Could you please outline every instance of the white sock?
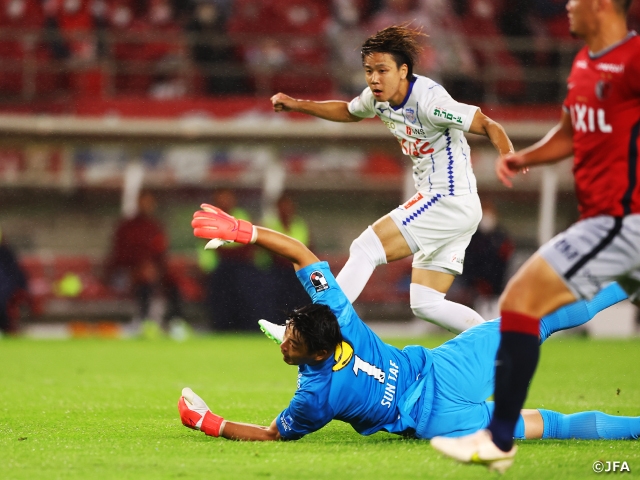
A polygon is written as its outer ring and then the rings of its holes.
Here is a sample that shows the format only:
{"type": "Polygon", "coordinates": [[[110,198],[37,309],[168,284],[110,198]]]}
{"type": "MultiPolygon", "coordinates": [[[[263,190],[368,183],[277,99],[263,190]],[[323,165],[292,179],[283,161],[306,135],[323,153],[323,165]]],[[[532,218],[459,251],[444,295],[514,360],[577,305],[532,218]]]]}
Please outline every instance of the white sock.
{"type": "Polygon", "coordinates": [[[384,248],[380,240],[370,225],[361,235],[352,242],[350,249],[350,257],[336,278],[338,284],[352,304],[361,293],[373,272],[376,266],[387,263],[384,248]]]}
{"type": "Polygon", "coordinates": [[[445,294],[428,287],[415,283],[411,283],[410,288],[410,298],[411,308],[413,312],[417,317],[440,326],[454,333],[458,333],[485,321],[477,312],[463,305],[449,301],[445,299],[445,294]]]}

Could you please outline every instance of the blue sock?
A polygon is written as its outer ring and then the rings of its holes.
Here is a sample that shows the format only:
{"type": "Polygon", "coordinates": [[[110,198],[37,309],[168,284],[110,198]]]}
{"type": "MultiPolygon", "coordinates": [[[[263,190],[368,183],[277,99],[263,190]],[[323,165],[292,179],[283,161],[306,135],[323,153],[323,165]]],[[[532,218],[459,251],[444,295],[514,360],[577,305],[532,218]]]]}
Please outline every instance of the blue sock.
{"type": "Polygon", "coordinates": [[[583,412],[566,415],[553,411],[538,409],[544,421],[543,438],[566,439],[637,439],[640,434],[640,417],[611,416],[598,411],[583,412]]]}
{"type": "Polygon", "coordinates": [[[591,301],[580,300],[562,307],[546,316],[541,319],[540,326],[540,343],[544,342],[552,333],[582,325],[594,317],[599,312],[627,298],[627,293],[615,282],[602,289],[591,301]]]}

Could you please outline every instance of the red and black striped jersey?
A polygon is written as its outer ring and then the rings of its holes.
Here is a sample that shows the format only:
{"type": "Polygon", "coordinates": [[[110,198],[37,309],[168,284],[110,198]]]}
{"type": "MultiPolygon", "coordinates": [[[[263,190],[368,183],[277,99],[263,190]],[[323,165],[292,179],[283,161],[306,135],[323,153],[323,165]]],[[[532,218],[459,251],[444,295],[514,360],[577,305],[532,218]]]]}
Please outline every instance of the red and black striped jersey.
{"type": "Polygon", "coordinates": [[[640,147],[640,36],[631,31],[624,40],[596,54],[591,54],[585,46],[576,56],[568,81],[568,93],[563,106],[566,111],[570,112],[573,129],[574,174],[581,218],[603,215],[621,216],[633,213],[640,213],[639,151],[640,147]]]}

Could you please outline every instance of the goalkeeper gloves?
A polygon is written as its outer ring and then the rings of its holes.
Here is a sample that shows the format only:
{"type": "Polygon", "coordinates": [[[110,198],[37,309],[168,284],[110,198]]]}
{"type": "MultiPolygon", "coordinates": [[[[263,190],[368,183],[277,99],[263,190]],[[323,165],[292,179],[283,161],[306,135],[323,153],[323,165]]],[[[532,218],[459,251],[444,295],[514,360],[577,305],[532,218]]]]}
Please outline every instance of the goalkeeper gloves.
{"type": "Polygon", "coordinates": [[[222,434],[226,421],[221,417],[212,413],[210,409],[202,399],[188,387],[183,389],[182,394],[178,403],[178,409],[183,425],[189,428],[201,431],[207,435],[211,436],[218,437],[222,434]]]}
{"type": "Polygon", "coordinates": [[[218,242],[209,242],[206,248],[215,248],[227,241],[232,241],[244,244],[254,243],[257,236],[257,232],[254,226],[249,222],[245,220],[239,220],[218,208],[208,204],[201,204],[201,210],[194,213],[192,222],[191,224],[194,230],[194,235],[197,237],[214,240],[218,240],[218,242]]]}

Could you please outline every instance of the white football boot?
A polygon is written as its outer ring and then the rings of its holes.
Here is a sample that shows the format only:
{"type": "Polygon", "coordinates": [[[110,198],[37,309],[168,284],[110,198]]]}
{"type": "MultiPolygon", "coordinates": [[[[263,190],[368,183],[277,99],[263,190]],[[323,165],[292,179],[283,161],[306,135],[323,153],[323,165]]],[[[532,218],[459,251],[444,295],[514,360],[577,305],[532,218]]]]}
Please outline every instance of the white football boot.
{"type": "Polygon", "coordinates": [[[498,448],[492,441],[490,432],[487,430],[481,430],[476,433],[461,437],[454,438],[444,437],[434,437],[431,441],[432,447],[447,456],[462,463],[478,464],[485,465],[489,470],[504,473],[513,463],[515,455],[518,447],[514,445],[510,451],[505,452],[498,448]]]}
{"type": "Polygon", "coordinates": [[[263,319],[258,321],[260,328],[267,337],[275,342],[276,344],[281,345],[284,339],[286,329],[286,325],[278,325],[263,319]]]}

